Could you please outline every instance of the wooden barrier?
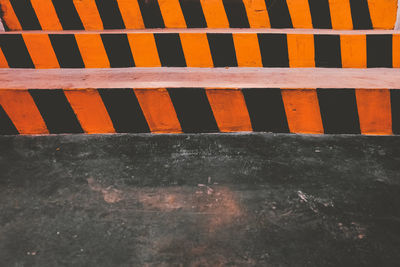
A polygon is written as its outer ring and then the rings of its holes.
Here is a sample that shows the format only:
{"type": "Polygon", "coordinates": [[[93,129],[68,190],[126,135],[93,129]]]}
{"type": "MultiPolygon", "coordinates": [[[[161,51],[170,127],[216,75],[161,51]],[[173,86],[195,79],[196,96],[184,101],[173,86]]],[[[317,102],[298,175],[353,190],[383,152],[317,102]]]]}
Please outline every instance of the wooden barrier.
{"type": "Polygon", "coordinates": [[[117,29],[168,28],[292,28],[356,29],[393,29],[396,20],[397,6],[397,0],[281,0],[277,1],[271,0],[0,0],[0,6],[3,13],[2,17],[8,30],[90,30],[117,29]]]}

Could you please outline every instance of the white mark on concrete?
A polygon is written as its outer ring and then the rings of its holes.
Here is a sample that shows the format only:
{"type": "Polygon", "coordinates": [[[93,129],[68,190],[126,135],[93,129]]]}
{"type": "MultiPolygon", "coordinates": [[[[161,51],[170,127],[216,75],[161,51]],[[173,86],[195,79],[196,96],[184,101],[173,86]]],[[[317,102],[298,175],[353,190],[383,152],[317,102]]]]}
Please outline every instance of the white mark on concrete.
{"type": "Polygon", "coordinates": [[[394,30],[399,30],[400,28],[400,10],[399,8],[400,4],[400,0],[398,0],[397,11],[396,24],[395,22],[394,30]]]}

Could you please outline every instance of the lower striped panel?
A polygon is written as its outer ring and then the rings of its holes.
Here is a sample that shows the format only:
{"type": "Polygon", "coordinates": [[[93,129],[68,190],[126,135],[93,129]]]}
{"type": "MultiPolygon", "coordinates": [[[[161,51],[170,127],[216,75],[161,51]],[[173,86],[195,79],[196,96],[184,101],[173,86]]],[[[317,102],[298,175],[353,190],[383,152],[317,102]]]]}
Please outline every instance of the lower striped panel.
{"type": "Polygon", "coordinates": [[[174,33],[128,33],[122,31],[118,33],[79,33],[73,34],[57,33],[49,34],[41,32],[35,33],[6,33],[0,34],[0,68],[116,68],[139,67],[288,67],[371,68],[400,68],[400,34],[326,34],[262,33],[204,33],[196,32],[174,33]]]}
{"type": "Polygon", "coordinates": [[[126,88],[100,89],[29,89],[25,90],[7,89],[0,89],[0,135],[24,134],[99,133],[201,133],[224,132],[263,132],[317,134],[361,134],[388,135],[400,133],[400,89],[305,89],[257,88],[236,89],[232,88],[176,88],[136,89],[126,88]]]}

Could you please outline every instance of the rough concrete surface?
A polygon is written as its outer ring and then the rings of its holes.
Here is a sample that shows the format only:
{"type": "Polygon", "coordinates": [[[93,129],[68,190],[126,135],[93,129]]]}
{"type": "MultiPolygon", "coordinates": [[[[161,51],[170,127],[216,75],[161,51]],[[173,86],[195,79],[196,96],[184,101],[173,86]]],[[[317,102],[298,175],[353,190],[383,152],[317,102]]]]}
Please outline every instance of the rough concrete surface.
{"type": "Polygon", "coordinates": [[[400,137],[330,136],[313,136],[254,134],[210,134],[206,135],[98,135],[12,136],[0,138],[0,266],[398,266],[400,258],[400,137]]]}

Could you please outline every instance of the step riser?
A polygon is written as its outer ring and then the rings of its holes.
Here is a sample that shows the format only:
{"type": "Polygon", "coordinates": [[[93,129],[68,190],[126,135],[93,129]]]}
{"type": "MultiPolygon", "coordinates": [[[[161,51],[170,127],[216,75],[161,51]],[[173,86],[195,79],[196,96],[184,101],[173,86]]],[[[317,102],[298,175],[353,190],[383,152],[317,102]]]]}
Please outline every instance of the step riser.
{"type": "Polygon", "coordinates": [[[393,29],[396,21],[397,0],[367,0],[363,1],[341,0],[281,0],[277,1],[269,0],[140,0],[117,0],[113,1],[95,0],[32,0],[28,1],[14,0],[0,0],[0,4],[4,14],[3,18],[8,30],[84,30],[159,28],[268,28],[317,28],[340,29],[393,29]]]}
{"type": "Polygon", "coordinates": [[[284,133],[337,134],[382,134],[387,135],[400,133],[400,90],[376,89],[278,89],[274,88],[258,89],[173,88],[145,89],[115,89],[88,89],[18,90],[4,89],[0,91],[0,134],[40,134],[81,133],[182,133],[233,132],[247,132],[254,131],[284,133]]]}
{"type": "Polygon", "coordinates": [[[0,34],[0,67],[23,68],[70,68],[151,67],[289,67],[372,68],[376,67],[395,68],[400,67],[400,34],[323,35],[299,34],[213,33],[146,33],[62,34],[27,33],[25,34],[0,34]]]}

